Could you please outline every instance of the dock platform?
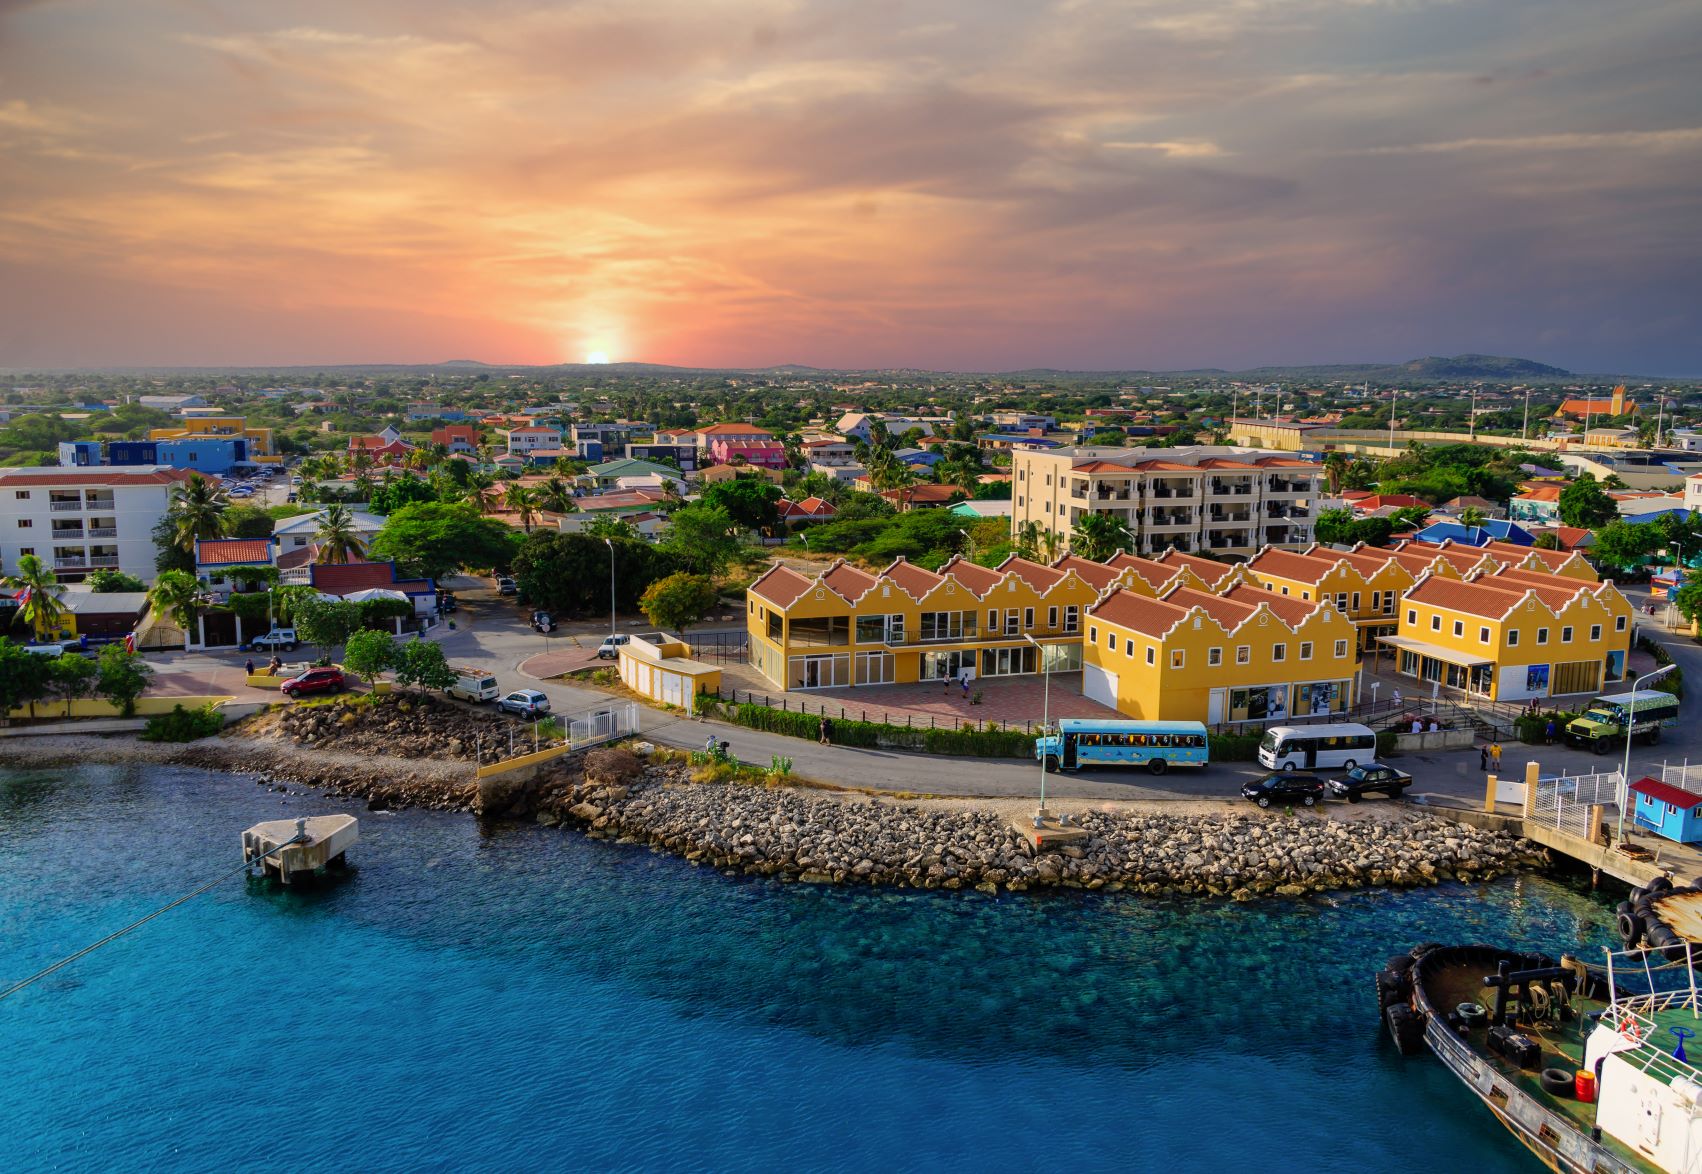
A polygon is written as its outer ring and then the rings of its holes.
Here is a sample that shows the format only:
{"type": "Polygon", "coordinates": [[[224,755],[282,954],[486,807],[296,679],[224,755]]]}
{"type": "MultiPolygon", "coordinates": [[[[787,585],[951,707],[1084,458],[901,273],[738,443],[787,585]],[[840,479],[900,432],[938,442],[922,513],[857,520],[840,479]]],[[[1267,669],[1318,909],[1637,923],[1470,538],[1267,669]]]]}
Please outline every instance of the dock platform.
{"type": "Polygon", "coordinates": [[[339,814],[262,822],[242,832],[243,859],[252,865],[257,863],[266,873],[289,885],[293,876],[342,865],[346,851],[358,842],[358,822],[352,815],[339,814]]]}

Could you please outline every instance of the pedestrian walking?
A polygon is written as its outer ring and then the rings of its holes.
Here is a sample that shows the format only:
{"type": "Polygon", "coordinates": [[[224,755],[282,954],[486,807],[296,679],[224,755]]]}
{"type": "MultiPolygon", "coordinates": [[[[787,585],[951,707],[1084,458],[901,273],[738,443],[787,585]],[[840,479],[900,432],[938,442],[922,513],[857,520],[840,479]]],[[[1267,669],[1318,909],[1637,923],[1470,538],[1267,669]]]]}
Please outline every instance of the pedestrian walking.
{"type": "Polygon", "coordinates": [[[818,729],[818,740],[821,745],[826,746],[830,745],[831,739],[830,737],[831,731],[830,719],[824,714],[821,718],[818,729]]]}
{"type": "Polygon", "coordinates": [[[962,690],[962,695],[966,700],[969,696],[970,692],[969,678],[966,674],[960,678],[962,690]]]}
{"type": "Polygon", "coordinates": [[[1394,705],[1398,708],[1402,703],[1403,699],[1401,691],[1398,688],[1393,691],[1392,698],[1394,705]]]}
{"type": "Polygon", "coordinates": [[[1490,762],[1493,769],[1499,771],[1501,763],[1502,748],[1498,740],[1491,744],[1490,751],[1490,762]]]}
{"type": "Polygon", "coordinates": [[[1480,746],[1480,772],[1487,773],[1489,766],[1489,750],[1487,744],[1480,746]]]}
{"type": "Polygon", "coordinates": [[[1554,719],[1550,718],[1546,723],[1544,734],[1545,734],[1545,745],[1553,745],[1556,732],[1556,724],[1554,719]]]}
{"type": "Polygon", "coordinates": [[[717,741],[712,732],[706,739],[704,748],[705,752],[713,755],[717,746],[717,741]]]}
{"type": "Polygon", "coordinates": [[[254,676],[255,666],[252,656],[245,661],[244,669],[247,676],[254,676]]]}

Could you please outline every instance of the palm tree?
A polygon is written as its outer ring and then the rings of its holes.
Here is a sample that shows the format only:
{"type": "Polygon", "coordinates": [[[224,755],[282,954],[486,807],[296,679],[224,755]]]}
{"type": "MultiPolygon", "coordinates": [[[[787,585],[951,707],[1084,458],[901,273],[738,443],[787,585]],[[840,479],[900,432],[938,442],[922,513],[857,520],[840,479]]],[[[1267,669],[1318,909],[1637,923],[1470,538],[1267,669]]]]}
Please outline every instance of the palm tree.
{"type": "Polygon", "coordinates": [[[531,526],[536,517],[537,507],[537,495],[529,488],[515,481],[507,486],[503,495],[503,503],[506,508],[516,513],[522,523],[523,530],[529,534],[531,526]]]}
{"type": "Polygon", "coordinates": [[[1324,456],[1323,464],[1331,496],[1338,496],[1343,487],[1343,481],[1350,464],[1350,458],[1340,451],[1331,451],[1324,456]]]}
{"type": "Polygon", "coordinates": [[[1482,525],[1486,519],[1486,514],[1480,507],[1470,506],[1461,510],[1459,517],[1460,523],[1467,527],[1477,527],[1482,525]]]}
{"type": "Polygon", "coordinates": [[[216,539],[224,535],[224,515],[231,501],[224,490],[198,474],[192,473],[188,482],[172,488],[167,514],[171,521],[177,546],[186,553],[193,555],[196,541],[216,539]]]}
{"type": "Polygon", "coordinates": [[[29,624],[36,638],[40,639],[59,628],[64,608],[58,597],[66,590],[57,580],[56,575],[36,555],[21,555],[18,561],[18,574],[4,578],[5,586],[18,592],[20,605],[18,617],[29,624]]]}
{"type": "Polygon", "coordinates": [[[327,507],[315,532],[315,539],[319,548],[316,562],[344,564],[365,559],[365,545],[357,532],[351,511],[346,505],[334,504],[327,507]]]}
{"type": "Polygon", "coordinates": [[[1015,552],[1019,557],[1032,561],[1038,557],[1042,540],[1043,529],[1037,521],[1024,521],[1018,528],[1015,543],[1015,552]]]}
{"type": "Polygon", "coordinates": [[[187,651],[203,597],[202,586],[192,574],[184,571],[171,570],[160,573],[148,594],[148,599],[154,618],[168,618],[184,633],[184,646],[187,651]]]}
{"type": "Polygon", "coordinates": [[[1089,513],[1083,515],[1077,522],[1070,539],[1071,552],[1080,557],[1094,561],[1104,561],[1121,551],[1128,551],[1131,546],[1131,536],[1127,524],[1119,517],[1102,513],[1089,513]]]}
{"type": "Polygon", "coordinates": [[[543,483],[536,493],[536,504],[545,511],[563,514],[577,512],[577,507],[572,488],[561,476],[552,476],[543,483]]]}

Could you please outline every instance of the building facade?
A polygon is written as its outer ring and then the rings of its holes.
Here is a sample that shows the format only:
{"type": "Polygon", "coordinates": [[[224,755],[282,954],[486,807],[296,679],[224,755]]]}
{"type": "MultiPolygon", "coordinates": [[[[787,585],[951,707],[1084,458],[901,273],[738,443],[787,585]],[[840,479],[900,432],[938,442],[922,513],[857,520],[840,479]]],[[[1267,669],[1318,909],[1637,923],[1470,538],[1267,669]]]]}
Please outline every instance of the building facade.
{"type": "Polygon", "coordinates": [[[152,532],[167,510],[171,488],[189,481],[190,472],[157,466],[133,469],[50,467],[0,469],[0,501],[7,507],[0,523],[0,567],[12,574],[22,554],[36,555],[64,581],[80,581],[92,570],[114,569],[150,582],[155,575],[155,550],[152,532]]]}
{"type": "Polygon", "coordinates": [[[1089,513],[1109,514],[1125,523],[1134,539],[1136,553],[1147,554],[1168,548],[1217,556],[1248,556],[1265,546],[1301,547],[1312,543],[1315,506],[1324,476],[1321,464],[1291,456],[1222,447],[1199,446],[1174,449],[1081,448],[1040,451],[1018,447],[1012,449],[1013,538],[1030,522],[1057,535],[1066,546],[1076,524],[1089,513]]]}

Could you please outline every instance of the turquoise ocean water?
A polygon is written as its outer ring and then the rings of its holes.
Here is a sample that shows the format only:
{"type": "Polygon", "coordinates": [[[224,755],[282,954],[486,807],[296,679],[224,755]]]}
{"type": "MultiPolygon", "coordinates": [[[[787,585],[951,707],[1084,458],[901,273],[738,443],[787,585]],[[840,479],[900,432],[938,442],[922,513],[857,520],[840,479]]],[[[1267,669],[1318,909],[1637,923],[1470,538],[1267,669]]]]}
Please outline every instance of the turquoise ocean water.
{"type": "MultiPolygon", "coordinates": [[[[256,1164],[296,1170],[986,1170],[1516,1171],[1539,1168],[1431,1059],[1400,1059],[1378,1031],[1370,976],[1386,957],[1424,939],[1512,941],[1558,950],[1607,943],[1608,903],[1538,879],[1241,906],[1068,893],[1011,897],[843,890],[724,878],[664,856],[537,827],[481,827],[465,815],[362,815],[357,873],[339,886],[291,893],[238,877],[0,1005],[0,1170],[223,1170],[256,1164]]],[[[239,831],[262,819],[343,809],[336,801],[272,793],[243,779],[186,769],[91,766],[65,771],[0,774],[0,986],[189,890],[238,859],[239,831]]]]}

